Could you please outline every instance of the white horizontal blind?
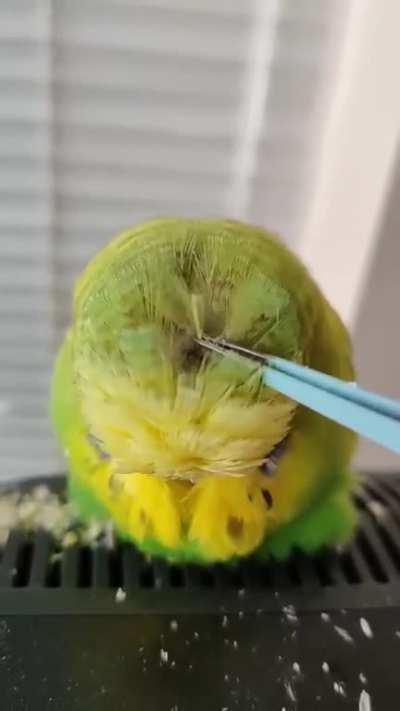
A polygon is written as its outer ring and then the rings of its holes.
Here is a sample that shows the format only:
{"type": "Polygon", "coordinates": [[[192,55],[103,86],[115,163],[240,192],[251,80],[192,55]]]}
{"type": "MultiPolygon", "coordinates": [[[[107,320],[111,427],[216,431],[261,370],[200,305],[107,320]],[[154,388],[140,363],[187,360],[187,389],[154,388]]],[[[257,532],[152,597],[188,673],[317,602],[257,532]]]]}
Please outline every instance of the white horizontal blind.
{"type": "Polygon", "coordinates": [[[33,475],[51,471],[58,464],[47,418],[48,380],[51,367],[54,332],[52,281],[53,277],[51,139],[50,63],[50,16],[46,3],[8,0],[0,4],[0,341],[0,479],[33,475]]]}
{"type": "Polygon", "coordinates": [[[47,474],[59,466],[47,418],[47,388],[53,353],[69,318],[70,293],[74,278],[88,259],[115,233],[138,220],[165,214],[236,216],[279,230],[293,245],[301,229],[330,98],[347,15],[347,0],[300,0],[294,4],[291,0],[139,0],[4,0],[0,5],[0,359],[0,479],[47,474]]]}

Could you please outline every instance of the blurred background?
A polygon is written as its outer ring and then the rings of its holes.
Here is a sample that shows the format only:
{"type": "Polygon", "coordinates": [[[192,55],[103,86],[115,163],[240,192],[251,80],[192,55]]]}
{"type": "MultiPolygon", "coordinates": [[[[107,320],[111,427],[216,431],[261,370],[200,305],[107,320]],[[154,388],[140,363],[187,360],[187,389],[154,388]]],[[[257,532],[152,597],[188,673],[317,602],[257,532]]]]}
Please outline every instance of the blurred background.
{"type": "MultiPolygon", "coordinates": [[[[62,469],[47,418],[48,381],[54,354],[69,318],[72,282],[87,260],[118,231],[135,222],[157,215],[230,216],[275,229],[304,259],[353,332],[360,383],[400,398],[399,278],[400,274],[400,160],[397,153],[400,123],[400,92],[398,87],[400,4],[395,0],[378,3],[373,0],[41,0],[2,0],[0,7],[0,480],[47,474],[62,469]]],[[[369,470],[399,469],[399,459],[368,443],[361,443],[358,465],[369,470]]]]}

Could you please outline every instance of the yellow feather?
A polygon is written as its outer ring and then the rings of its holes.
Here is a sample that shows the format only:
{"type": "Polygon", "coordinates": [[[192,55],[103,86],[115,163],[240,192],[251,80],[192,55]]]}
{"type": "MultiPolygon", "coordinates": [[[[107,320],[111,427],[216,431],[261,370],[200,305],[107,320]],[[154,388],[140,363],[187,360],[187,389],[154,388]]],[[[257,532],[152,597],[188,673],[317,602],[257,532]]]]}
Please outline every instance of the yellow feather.
{"type": "Polygon", "coordinates": [[[225,560],[235,555],[245,555],[254,549],[264,537],[268,522],[272,523],[272,518],[268,516],[267,508],[259,487],[254,477],[229,478],[221,479],[211,476],[205,478],[194,486],[188,500],[188,506],[192,515],[188,538],[199,542],[216,559],[225,560]]]}
{"type": "Polygon", "coordinates": [[[128,480],[124,487],[124,493],[130,500],[130,507],[128,528],[139,542],[149,537],[156,538],[166,547],[175,548],[181,541],[181,518],[178,506],[178,499],[175,498],[174,493],[166,481],[147,475],[137,473],[131,476],[125,475],[128,480]]]}
{"type": "Polygon", "coordinates": [[[201,389],[193,390],[181,383],[177,384],[177,395],[172,403],[169,397],[143,388],[127,378],[103,374],[101,378],[92,368],[88,372],[89,388],[82,387],[82,412],[91,429],[101,441],[104,448],[112,458],[116,471],[153,473],[160,477],[180,477],[195,480],[209,473],[228,476],[254,472],[263,461],[265,455],[288,431],[295,406],[291,401],[277,396],[273,401],[249,402],[240,397],[216,400],[211,407],[204,408],[201,389]],[[101,381],[101,388],[96,386],[101,381]]]}

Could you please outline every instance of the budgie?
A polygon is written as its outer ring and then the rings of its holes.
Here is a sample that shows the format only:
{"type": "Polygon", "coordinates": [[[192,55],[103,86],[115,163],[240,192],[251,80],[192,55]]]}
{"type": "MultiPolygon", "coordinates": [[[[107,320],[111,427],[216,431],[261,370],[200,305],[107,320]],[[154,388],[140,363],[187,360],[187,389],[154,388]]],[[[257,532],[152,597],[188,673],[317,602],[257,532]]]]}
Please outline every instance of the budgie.
{"type": "Polygon", "coordinates": [[[67,457],[70,495],[84,517],[111,517],[121,539],[129,540],[146,553],[177,561],[205,563],[236,560],[247,555],[284,559],[294,548],[309,552],[347,540],[355,524],[351,499],[352,477],[349,467],[356,437],[351,432],[263,385],[259,371],[246,358],[222,356],[202,348],[193,339],[203,336],[221,338],[264,352],[296,361],[345,380],[354,380],[349,336],[340,319],[296,256],[275,236],[262,229],[231,220],[162,218],[127,229],[94,257],[78,279],[74,291],[72,321],[56,359],[51,389],[51,412],[55,430],[67,457]]]}

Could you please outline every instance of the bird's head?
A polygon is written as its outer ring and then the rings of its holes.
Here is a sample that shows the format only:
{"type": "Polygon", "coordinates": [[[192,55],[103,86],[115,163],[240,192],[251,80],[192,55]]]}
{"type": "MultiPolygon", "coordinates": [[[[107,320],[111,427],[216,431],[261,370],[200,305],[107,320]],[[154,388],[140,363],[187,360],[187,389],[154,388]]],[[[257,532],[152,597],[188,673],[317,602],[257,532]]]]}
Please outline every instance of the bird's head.
{"type": "Polygon", "coordinates": [[[261,351],[293,359],[303,358],[304,326],[299,320],[290,269],[284,274],[285,248],[272,238],[266,240],[264,232],[238,223],[207,220],[171,220],[156,221],[125,233],[88,266],[76,287],[74,316],[74,372],[89,438],[103,455],[111,458],[116,471],[121,473],[140,472],[161,477],[196,480],[208,474],[238,476],[258,470],[288,434],[296,405],[285,397],[263,386],[258,368],[243,358],[224,357],[205,350],[195,340],[195,336],[223,337],[261,351]]]}

